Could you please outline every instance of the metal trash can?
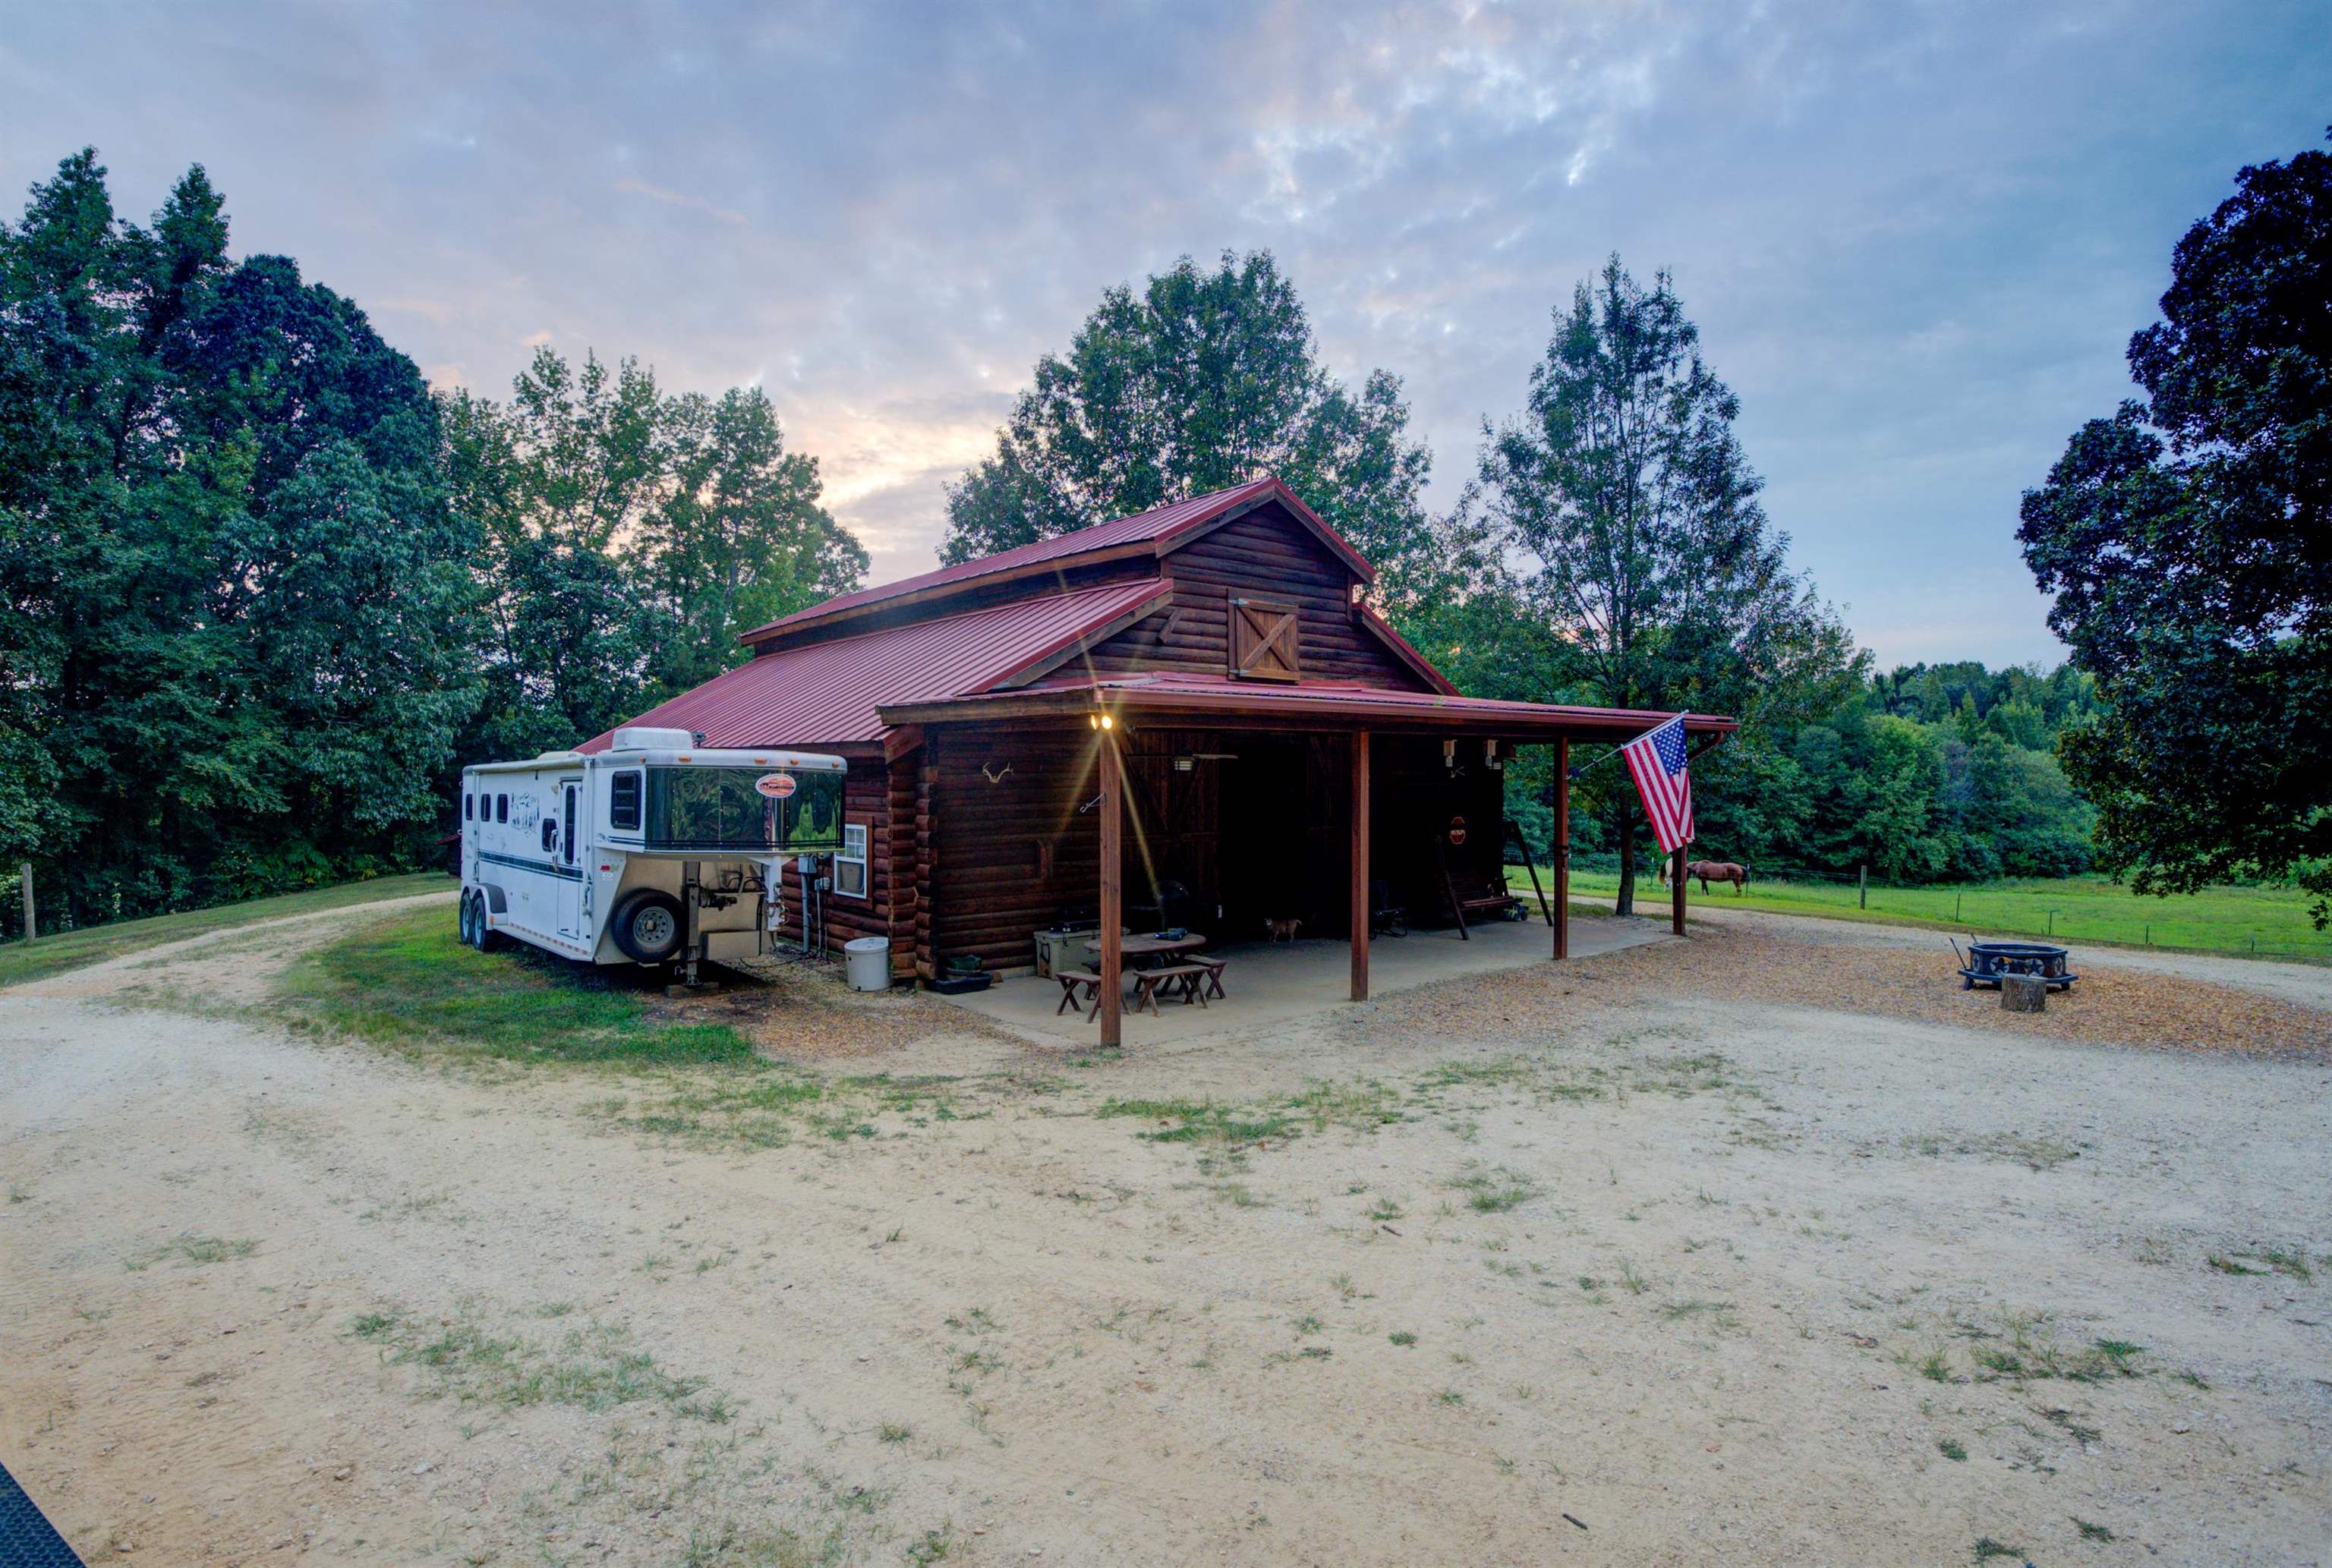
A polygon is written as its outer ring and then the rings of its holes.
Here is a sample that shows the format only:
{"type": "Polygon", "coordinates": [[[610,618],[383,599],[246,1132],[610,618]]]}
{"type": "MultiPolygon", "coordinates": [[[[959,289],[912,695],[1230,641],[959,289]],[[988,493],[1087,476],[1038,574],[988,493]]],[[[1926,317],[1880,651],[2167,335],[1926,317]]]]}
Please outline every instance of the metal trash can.
{"type": "Polygon", "coordinates": [[[891,984],[890,942],[886,937],[864,937],[848,941],[845,945],[846,978],[851,990],[868,992],[887,990],[891,984]]]}

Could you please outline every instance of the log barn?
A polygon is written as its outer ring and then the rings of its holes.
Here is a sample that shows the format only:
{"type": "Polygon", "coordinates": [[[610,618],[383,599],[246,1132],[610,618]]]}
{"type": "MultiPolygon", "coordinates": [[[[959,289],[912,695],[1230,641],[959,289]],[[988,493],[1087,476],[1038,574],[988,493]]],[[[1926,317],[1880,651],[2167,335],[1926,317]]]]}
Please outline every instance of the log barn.
{"type": "MultiPolygon", "coordinates": [[[[1563,793],[1571,741],[1631,739],[1668,714],[1465,698],[1370,606],[1371,565],[1276,477],[1266,478],[824,602],[744,634],[750,660],[629,722],[694,731],[706,747],[783,747],[846,757],[845,843],[830,867],[827,939],[886,938],[897,981],[930,980],[970,967],[1008,973],[1035,964],[1037,932],[1083,922],[1103,932],[1101,1035],[1117,1037],[1116,931],[1183,923],[1221,941],[1262,939],[1270,922],[1352,943],[1352,996],[1365,997],[1371,918],[1440,924],[1505,912],[1503,764],[1521,744],[1552,744],[1558,753],[1557,865],[1551,868],[1551,958],[1565,954],[1563,793]]],[[[1722,735],[1735,722],[1695,713],[1689,731],[1722,735]]],[[[799,919],[802,888],[788,877],[788,923],[799,919]]]]}

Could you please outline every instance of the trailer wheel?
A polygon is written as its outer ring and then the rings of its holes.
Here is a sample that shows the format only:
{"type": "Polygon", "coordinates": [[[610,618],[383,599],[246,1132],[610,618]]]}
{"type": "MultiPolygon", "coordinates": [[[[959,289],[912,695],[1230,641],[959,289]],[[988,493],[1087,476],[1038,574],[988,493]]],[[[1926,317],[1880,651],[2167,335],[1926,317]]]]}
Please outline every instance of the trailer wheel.
{"type": "Polygon", "coordinates": [[[618,947],[629,957],[642,964],[655,965],[676,957],[683,941],[682,912],[676,900],[659,891],[643,889],[626,897],[614,910],[610,931],[618,947]]]}
{"type": "Polygon", "coordinates": [[[458,939],[463,945],[473,945],[474,940],[473,923],[473,895],[465,890],[460,896],[457,921],[458,939]]]}
{"type": "Polygon", "coordinates": [[[491,953],[496,950],[500,940],[499,935],[490,925],[487,903],[483,892],[468,894],[468,924],[467,938],[469,944],[481,953],[491,953]]]}

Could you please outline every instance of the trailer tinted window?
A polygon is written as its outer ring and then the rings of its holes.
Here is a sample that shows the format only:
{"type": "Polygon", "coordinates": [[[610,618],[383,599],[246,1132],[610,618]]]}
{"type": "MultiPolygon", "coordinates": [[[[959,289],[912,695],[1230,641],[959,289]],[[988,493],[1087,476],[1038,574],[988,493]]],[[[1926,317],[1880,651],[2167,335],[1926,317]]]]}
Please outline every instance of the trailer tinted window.
{"type": "Polygon", "coordinates": [[[792,792],[785,797],[764,793],[757,785],[774,775],[763,769],[661,767],[648,770],[646,779],[646,834],[649,848],[748,851],[834,849],[841,844],[842,774],[805,772],[782,775],[792,779],[792,792]]]}
{"type": "Polygon", "coordinates": [[[637,832],[642,825],[643,776],[638,770],[626,770],[612,774],[609,795],[609,827],[613,831],[637,832]]]}
{"type": "Polygon", "coordinates": [[[474,795],[465,792],[463,803],[463,815],[465,821],[473,819],[474,815],[474,795]]]}
{"type": "Polygon", "coordinates": [[[509,817],[509,796],[505,793],[495,796],[495,818],[498,823],[507,823],[509,817]]]}

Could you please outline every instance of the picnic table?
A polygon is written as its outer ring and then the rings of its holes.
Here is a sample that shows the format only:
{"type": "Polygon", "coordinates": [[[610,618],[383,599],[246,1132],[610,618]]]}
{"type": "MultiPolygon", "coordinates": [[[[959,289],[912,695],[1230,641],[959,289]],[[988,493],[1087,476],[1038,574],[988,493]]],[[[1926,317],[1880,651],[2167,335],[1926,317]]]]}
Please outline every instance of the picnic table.
{"type": "MultiPolygon", "coordinates": [[[[1150,968],[1152,961],[1197,949],[1205,945],[1206,938],[1191,932],[1171,938],[1158,932],[1121,937],[1120,949],[1123,959],[1133,961],[1136,968],[1150,968]]],[[[1097,938],[1085,943],[1085,951],[1098,957],[1101,944],[1097,938]]]]}
{"type": "MultiPolygon", "coordinates": [[[[1176,936],[1151,932],[1120,938],[1120,956],[1130,964],[1124,974],[1137,988],[1133,1010],[1139,1012],[1145,1005],[1155,1014],[1161,990],[1205,1008],[1208,996],[1223,997],[1221,976],[1226,961],[1219,958],[1198,958],[1190,961],[1176,961],[1204,945],[1206,938],[1192,932],[1176,936]]],[[[1098,1015],[1100,976],[1096,970],[1064,970],[1056,972],[1064,991],[1056,1014],[1091,999],[1088,1018],[1098,1015]]],[[[1085,944],[1085,950],[1098,958],[1100,944],[1097,939],[1085,944]]]]}

